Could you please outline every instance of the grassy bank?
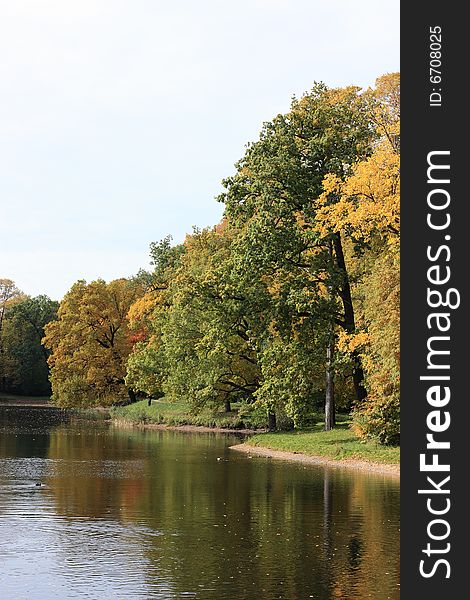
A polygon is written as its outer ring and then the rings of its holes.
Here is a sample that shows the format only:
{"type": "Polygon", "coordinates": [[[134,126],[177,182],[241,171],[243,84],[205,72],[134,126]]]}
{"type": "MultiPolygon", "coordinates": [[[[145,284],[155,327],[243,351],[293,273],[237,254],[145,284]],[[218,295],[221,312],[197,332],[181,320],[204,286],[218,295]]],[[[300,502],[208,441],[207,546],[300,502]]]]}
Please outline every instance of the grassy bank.
{"type": "Polygon", "coordinates": [[[253,428],[257,427],[253,420],[247,419],[240,415],[237,406],[229,413],[213,411],[207,408],[197,414],[191,413],[190,408],[185,402],[166,402],[162,400],[153,400],[149,407],[146,399],[130,405],[110,408],[110,414],[112,418],[138,424],[162,424],[174,426],[189,425],[205,427],[236,429],[253,428]]]}
{"type": "Polygon", "coordinates": [[[351,459],[362,460],[385,464],[400,464],[400,448],[383,446],[371,441],[360,440],[348,426],[348,422],[346,420],[338,424],[338,428],[328,432],[324,431],[321,423],[307,430],[256,434],[248,439],[245,444],[279,451],[301,453],[308,455],[321,456],[334,460],[351,459]]]}

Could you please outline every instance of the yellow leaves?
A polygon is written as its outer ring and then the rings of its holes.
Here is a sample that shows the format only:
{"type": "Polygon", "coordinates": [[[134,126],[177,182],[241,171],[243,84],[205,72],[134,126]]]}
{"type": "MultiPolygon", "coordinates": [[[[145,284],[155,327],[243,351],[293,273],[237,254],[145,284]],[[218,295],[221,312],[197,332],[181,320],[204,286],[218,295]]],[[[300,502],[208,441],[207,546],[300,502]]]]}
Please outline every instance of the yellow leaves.
{"type": "Polygon", "coordinates": [[[356,351],[361,352],[370,342],[370,337],[368,333],[364,332],[359,332],[354,334],[350,334],[343,330],[339,332],[338,337],[338,347],[339,351],[347,354],[351,354],[356,351]]]}
{"type": "Polygon", "coordinates": [[[391,73],[381,76],[376,80],[375,89],[368,92],[374,100],[375,108],[374,113],[376,122],[381,132],[392,144],[395,136],[399,136],[400,132],[400,77],[399,73],[391,73]]]}
{"type": "Polygon", "coordinates": [[[154,292],[148,292],[131,305],[127,314],[127,318],[130,326],[133,329],[140,326],[149,318],[155,307],[157,300],[157,294],[154,292]]]}
{"type": "Polygon", "coordinates": [[[57,321],[53,322],[46,326],[43,344],[52,351],[49,361],[51,368],[51,381],[55,399],[61,405],[71,405],[93,403],[106,396],[117,398],[125,392],[124,381],[127,359],[133,344],[127,323],[126,317],[131,305],[142,291],[142,284],[134,280],[119,279],[108,283],[100,279],[89,284],[82,281],[76,283],[66,295],[61,304],[57,321]]]}
{"type": "Polygon", "coordinates": [[[2,278],[0,281],[0,333],[1,333],[4,316],[6,310],[21,302],[27,298],[27,296],[17,288],[15,283],[11,280],[2,278]]]}
{"type": "Polygon", "coordinates": [[[368,243],[377,234],[392,246],[397,246],[400,229],[400,161],[397,142],[399,131],[399,75],[397,73],[385,75],[377,80],[375,90],[370,90],[365,94],[371,98],[374,118],[382,137],[370,157],[356,164],[348,178],[344,181],[332,174],[328,174],[323,180],[323,192],[320,196],[316,227],[321,235],[326,235],[330,232],[346,232],[355,239],[368,243]]]}
{"type": "Polygon", "coordinates": [[[266,278],[267,286],[267,290],[272,298],[279,298],[281,294],[283,287],[282,281],[278,279],[266,278]]]}
{"type": "Polygon", "coordinates": [[[321,205],[327,205],[328,199],[331,195],[336,195],[341,192],[342,188],[342,180],[336,175],[331,173],[326,175],[323,181],[323,192],[321,195],[319,200],[321,205]]]}
{"type": "Polygon", "coordinates": [[[369,242],[375,233],[385,237],[388,243],[397,245],[400,228],[400,159],[398,154],[384,141],[368,159],[357,164],[353,169],[351,176],[344,183],[336,175],[328,174],[323,181],[324,191],[320,198],[320,207],[317,213],[317,229],[323,236],[332,231],[346,231],[359,240],[369,242]],[[338,200],[331,204],[331,198],[338,200]]]}

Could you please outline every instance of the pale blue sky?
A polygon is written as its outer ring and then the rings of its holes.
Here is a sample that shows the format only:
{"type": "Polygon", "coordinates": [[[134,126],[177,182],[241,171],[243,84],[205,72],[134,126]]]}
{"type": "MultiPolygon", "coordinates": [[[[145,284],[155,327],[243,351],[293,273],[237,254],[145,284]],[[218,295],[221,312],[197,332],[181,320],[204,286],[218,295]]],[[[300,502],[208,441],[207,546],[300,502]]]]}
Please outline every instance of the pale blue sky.
{"type": "Polygon", "coordinates": [[[192,227],[216,224],[223,209],[214,199],[221,189],[220,180],[234,172],[233,164],[243,153],[246,142],[256,139],[263,121],[288,110],[292,95],[300,95],[317,80],[332,86],[352,84],[370,86],[378,75],[399,69],[399,0],[167,0],[0,0],[0,276],[14,279],[19,287],[32,296],[43,292],[59,300],[75,280],[126,276],[148,267],[148,245],[170,233],[179,242],[192,227]]]}

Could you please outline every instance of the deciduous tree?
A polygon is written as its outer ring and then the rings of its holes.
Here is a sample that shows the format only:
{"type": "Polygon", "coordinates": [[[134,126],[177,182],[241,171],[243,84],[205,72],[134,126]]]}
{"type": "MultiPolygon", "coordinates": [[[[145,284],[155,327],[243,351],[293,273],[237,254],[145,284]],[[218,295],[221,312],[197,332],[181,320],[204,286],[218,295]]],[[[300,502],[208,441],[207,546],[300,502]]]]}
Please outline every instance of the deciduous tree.
{"type": "Polygon", "coordinates": [[[4,382],[5,391],[25,395],[50,395],[49,372],[47,362],[48,352],[41,344],[45,325],[56,318],[58,303],[43,295],[33,298],[24,298],[10,307],[6,314],[3,330],[4,382]]]}
{"type": "MultiPolygon", "coordinates": [[[[224,182],[227,190],[220,198],[225,204],[227,217],[242,232],[234,247],[241,273],[246,278],[269,278],[273,300],[277,297],[283,300],[283,311],[290,321],[289,329],[284,328],[283,345],[298,340],[300,329],[311,329],[311,354],[318,354],[318,343],[323,340],[323,356],[326,357],[332,327],[336,324],[352,334],[356,327],[350,284],[340,230],[319,231],[316,226],[317,211],[322,207],[321,199],[325,177],[331,173],[341,182],[349,176],[354,164],[371,152],[374,135],[368,103],[357,88],[332,89],[317,83],[310,93],[292,103],[291,111],[264,125],[259,140],[250,146],[237,165],[237,173],[224,182]]],[[[357,400],[364,399],[363,374],[359,356],[355,354],[352,373],[357,400]]],[[[282,331],[279,318],[275,318],[274,330],[282,331]]],[[[283,361],[279,355],[279,367],[283,361]]]]}
{"type": "Polygon", "coordinates": [[[125,385],[126,363],[133,345],[126,316],[132,303],[143,293],[142,285],[138,280],[126,279],[120,279],[107,283],[101,279],[88,284],[84,281],[77,282],[65,296],[60,305],[57,320],[46,326],[43,343],[51,352],[48,362],[51,368],[51,381],[54,401],[60,406],[82,406],[111,404],[124,399],[128,396],[132,401],[135,397],[133,389],[125,385]]]}

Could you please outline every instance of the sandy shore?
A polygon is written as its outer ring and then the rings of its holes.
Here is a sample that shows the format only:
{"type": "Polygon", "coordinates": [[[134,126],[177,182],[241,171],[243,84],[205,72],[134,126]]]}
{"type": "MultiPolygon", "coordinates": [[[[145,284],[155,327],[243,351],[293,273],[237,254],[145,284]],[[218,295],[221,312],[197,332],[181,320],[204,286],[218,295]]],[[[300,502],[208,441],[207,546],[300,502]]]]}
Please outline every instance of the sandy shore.
{"type": "Polygon", "coordinates": [[[327,457],[310,455],[294,452],[283,451],[260,447],[247,444],[239,444],[230,447],[230,449],[250,455],[267,457],[275,459],[292,461],[321,466],[330,466],[338,468],[345,468],[380,474],[396,478],[400,477],[400,469],[399,465],[377,463],[365,460],[351,459],[334,460],[327,457]]]}

